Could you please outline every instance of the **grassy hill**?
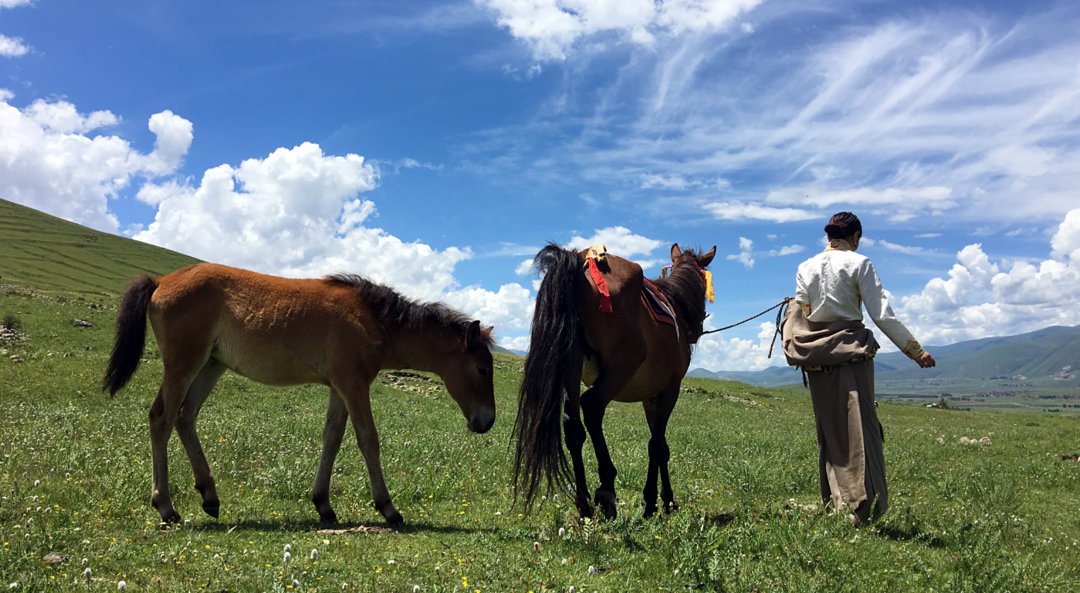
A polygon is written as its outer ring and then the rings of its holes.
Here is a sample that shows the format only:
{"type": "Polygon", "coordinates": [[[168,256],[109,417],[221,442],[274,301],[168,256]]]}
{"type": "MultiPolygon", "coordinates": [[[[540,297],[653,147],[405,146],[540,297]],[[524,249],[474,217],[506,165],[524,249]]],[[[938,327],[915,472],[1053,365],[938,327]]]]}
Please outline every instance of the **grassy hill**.
{"type": "MultiPolygon", "coordinates": [[[[163,530],[148,502],[151,476],[147,412],[163,371],[152,337],[134,381],[113,399],[99,393],[98,384],[111,343],[115,310],[48,284],[26,283],[20,288],[0,286],[0,317],[16,320],[17,331],[0,332],[0,551],[0,585],[15,583],[13,590],[115,590],[122,579],[129,590],[521,592],[732,591],[1076,591],[1079,585],[1080,463],[1062,458],[1080,453],[1080,420],[1055,416],[959,412],[881,403],[892,510],[877,525],[862,529],[813,507],[818,495],[814,423],[805,391],[763,388],[730,381],[688,379],[669,426],[672,480],[681,511],[648,521],[640,517],[648,435],[639,405],[612,404],[604,422],[617,469],[620,518],[610,522],[580,522],[566,496],[551,496],[529,516],[512,502],[508,448],[522,359],[496,354],[495,382],[499,418],[490,434],[469,434],[459,410],[437,380],[425,375],[381,375],[371,390],[387,483],[406,524],[388,531],[371,505],[364,463],[352,440],[347,438],[334,470],[332,499],[346,531],[321,533],[309,493],[316,468],[327,395],[324,387],[268,388],[227,373],[204,407],[198,428],[223,501],[219,521],[202,514],[184,451],[175,437],[169,451],[174,500],[186,523],[163,530]],[[44,560],[53,551],[63,556],[56,564],[44,560]]],[[[586,446],[591,486],[596,486],[595,463],[586,446]]]]}
{"type": "Polygon", "coordinates": [[[142,272],[160,275],[197,262],[195,258],[154,246],[90,229],[14,203],[0,199],[0,279],[0,283],[33,287],[37,290],[82,295],[114,295],[120,293],[130,280],[142,272]]]}

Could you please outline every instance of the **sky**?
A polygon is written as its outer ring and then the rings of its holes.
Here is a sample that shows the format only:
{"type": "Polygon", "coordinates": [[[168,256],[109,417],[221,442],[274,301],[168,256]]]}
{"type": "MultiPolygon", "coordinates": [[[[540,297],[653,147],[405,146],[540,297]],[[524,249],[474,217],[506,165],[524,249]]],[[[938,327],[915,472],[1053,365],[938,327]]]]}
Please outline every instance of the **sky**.
{"type": "MultiPolygon", "coordinates": [[[[599,242],[658,276],[673,243],[702,250],[717,246],[708,329],[743,319],[793,294],[795,268],[823,247],[823,225],[834,211],[853,210],[864,222],[863,252],[874,262],[898,315],[924,344],[932,346],[1080,322],[1080,2],[906,2],[827,0],[526,0],[223,2],[0,0],[0,197],[88,226],[225,264],[299,278],[357,272],[419,300],[442,300],[494,327],[499,344],[524,350],[538,281],[530,260],[547,241],[580,248],[599,242]]],[[[773,321],[766,318],[700,339],[692,366],[716,370],[756,370],[783,360],[766,358],[773,321]]]]}

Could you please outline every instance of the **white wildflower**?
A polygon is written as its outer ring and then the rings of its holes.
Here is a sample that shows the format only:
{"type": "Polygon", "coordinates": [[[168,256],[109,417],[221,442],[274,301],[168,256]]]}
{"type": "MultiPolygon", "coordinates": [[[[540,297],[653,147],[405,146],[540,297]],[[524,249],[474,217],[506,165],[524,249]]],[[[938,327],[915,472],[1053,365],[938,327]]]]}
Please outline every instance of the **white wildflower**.
{"type": "Polygon", "coordinates": [[[284,563],[288,563],[291,559],[291,552],[287,551],[286,550],[283,554],[283,561],[284,563]]]}
{"type": "Polygon", "coordinates": [[[91,581],[92,577],[92,572],[91,568],[87,567],[83,571],[82,575],[87,582],[91,581]]]}
{"type": "Polygon", "coordinates": [[[597,568],[593,565],[589,565],[587,571],[589,575],[595,575],[597,572],[597,568]]]}
{"type": "Polygon", "coordinates": [[[117,584],[117,589],[122,592],[127,590],[126,589],[126,585],[127,587],[126,581],[122,580],[120,580],[117,584]]]}
{"type": "Polygon", "coordinates": [[[310,560],[313,562],[317,560],[318,558],[318,550],[313,548],[311,551],[310,556],[310,560]]]}
{"type": "Polygon", "coordinates": [[[560,538],[564,538],[566,533],[566,532],[565,528],[561,527],[558,530],[558,535],[560,538]]]}
{"type": "Polygon", "coordinates": [[[413,585],[412,589],[412,593],[419,593],[421,589],[419,585],[413,585]]]}
{"type": "Polygon", "coordinates": [[[296,589],[300,587],[300,584],[298,580],[294,579],[293,579],[291,585],[292,583],[293,588],[296,589]]]}
{"type": "Polygon", "coordinates": [[[283,552],[290,552],[291,554],[291,544],[285,544],[284,549],[283,547],[283,552]]]}

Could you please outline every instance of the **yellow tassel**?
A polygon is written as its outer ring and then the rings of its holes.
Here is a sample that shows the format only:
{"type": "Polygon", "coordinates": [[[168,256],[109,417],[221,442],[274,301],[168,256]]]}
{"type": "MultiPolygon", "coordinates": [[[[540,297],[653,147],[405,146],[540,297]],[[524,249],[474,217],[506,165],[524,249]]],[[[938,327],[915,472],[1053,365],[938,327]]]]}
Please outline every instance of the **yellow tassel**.
{"type": "Polygon", "coordinates": [[[712,280],[712,275],[711,271],[704,270],[705,286],[705,290],[706,296],[709,302],[714,302],[715,298],[712,280]]]}

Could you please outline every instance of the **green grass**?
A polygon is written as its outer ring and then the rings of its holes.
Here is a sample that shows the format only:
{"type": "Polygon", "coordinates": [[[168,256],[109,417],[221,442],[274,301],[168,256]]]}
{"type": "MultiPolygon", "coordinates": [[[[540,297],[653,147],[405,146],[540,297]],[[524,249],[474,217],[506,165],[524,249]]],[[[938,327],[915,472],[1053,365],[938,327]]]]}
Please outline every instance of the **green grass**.
{"type": "Polygon", "coordinates": [[[120,293],[129,281],[141,272],[159,275],[199,261],[191,257],[157,247],[90,229],[5,200],[0,199],[0,269],[0,284],[32,286],[38,290],[88,296],[113,295],[120,293]]]}
{"type": "Polygon", "coordinates": [[[1061,455],[1080,453],[1080,421],[1058,416],[957,412],[881,403],[892,509],[878,525],[856,530],[844,518],[802,508],[818,499],[813,418],[806,392],[752,387],[741,383],[688,380],[671,422],[672,475],[680,512],[648,521],[640,517],[648,435],[640,406],[613,403],[604,425],[619,472],[620,518],[611,522],[579,523],[566,496],[554,496],[527,517],[512,502],[507,461],[522,359],[498,355],[496,377],[499,417],[491,433],[475,436],[439,383],[419,378],[377,380],[372,392],[387,482],[406,525],[389,532],[371,506],[365,467],[352,441],[347,439],[334,472],[332,502],[345,525],[371,528],[343,534],[320,534],[309,493],[318,458],[327,393],[323,387],[273,389],[227,374],[203,409],[198,428],[223,501],[220,521],[203,515],[187,461],[176,437],[170,443],[171,480],[176,506],[188,522],[163,530],[148,502],[151,476],[147,411],[162,371],[153,343],[131,385],[111,400],[97,389],[111,341],[114,310],[83,294],[33,292],[0,288],[0,318],[13,315],[23,332],[0,344],[0,585],[18,583],[19,590],[113,590],[125,579],[128,590],[285,591],[297,580],[301,591],[412,591],[415,584],[424,592],[575,591],[1073,591],[1080,587],[1080,463],[1061,461],[1061,455]],[[55,550],[68,559],[52,566],[42,559],[55,550]],[[959,439],[986,437],[990,445],[964,445],[959,439]],[[84,557],[94,576],[88,585],[82,578],[84,557]],[[282,562],[286,543],[293,549],[290,563],[282,562]],[[95,327],[76,327],[73,319],[90,320],[95,327]]]}

